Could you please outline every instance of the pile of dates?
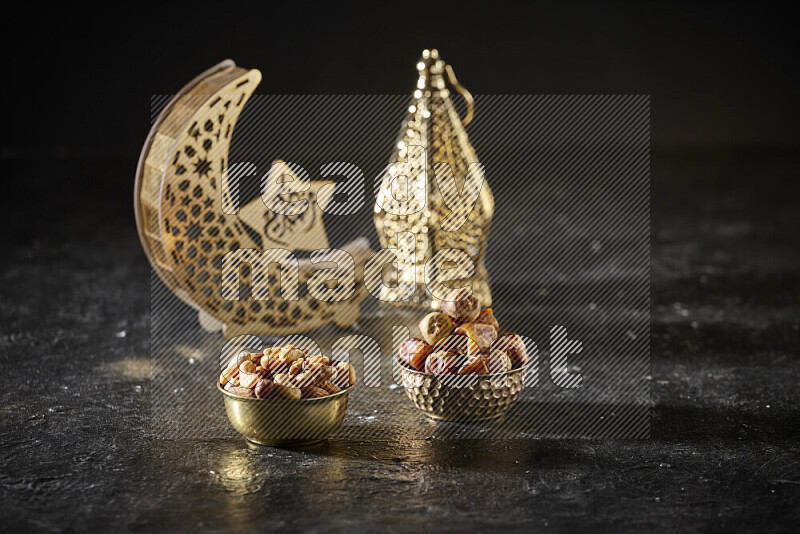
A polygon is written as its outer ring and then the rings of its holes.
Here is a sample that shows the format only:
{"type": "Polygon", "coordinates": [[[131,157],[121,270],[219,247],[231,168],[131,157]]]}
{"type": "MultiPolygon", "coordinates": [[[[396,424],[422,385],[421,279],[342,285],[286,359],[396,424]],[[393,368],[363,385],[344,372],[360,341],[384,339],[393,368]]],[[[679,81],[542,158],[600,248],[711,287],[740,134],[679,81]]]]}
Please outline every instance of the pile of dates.
{"type": "Polygon", "coordinates": [[[512,333],[498,334],[499,326],[491,308],[482,309],[479,299],[467,289],[458,289],[450,292],[441,303],[441,311],[428,314],[418,324],[422,339],[412,337],[401,344],[398,357],[401,364],[415,370],[440,375],[444,374],[459,375],[485,375],[502,373],[524,366],[529,360],[524,342],[519,335],[512,333]]]}
{"type": "Polygon", "coordinates": [[[356,380],[354,367],[346,361],[335,362],[322,355],[310,356],[300,349],[290,345],[285,347],[269,348],[260,353],[243,352],[229,364],[220,376],[220,384],[225,390],[238,396],[263,399],[270,398],[280,398],[298,400],[302,398],[318,398],[337,393],[354,385],[356,380]]]}

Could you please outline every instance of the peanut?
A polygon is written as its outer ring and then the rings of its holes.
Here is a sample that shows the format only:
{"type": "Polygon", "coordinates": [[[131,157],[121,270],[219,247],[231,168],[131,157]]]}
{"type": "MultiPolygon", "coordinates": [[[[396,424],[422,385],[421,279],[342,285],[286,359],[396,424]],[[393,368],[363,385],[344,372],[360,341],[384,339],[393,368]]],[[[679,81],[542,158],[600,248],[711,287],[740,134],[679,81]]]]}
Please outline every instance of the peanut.
{"type": "Polygon", "coordinates": [[[221,373],[220,378],[220,384],[226,384],[230,383],[233,379],[237,377],[239,373],[239,368],[235,361],[234,361],[221,373]]]}
{"type": "Polygon", "coordinates": [[[290,375],[286,374],[276,374],[274,377],[274,384],[279,394],[283,397],[294,400],[300,399],[302,395],[301,391],[293,382],[290,375]]]}
{"type": "Polygon", "coordinates": [[[355,384],[356,379],[355,368],[347,362],[338,362],[334,369],[334,375],[331,379],[331,382],[343,389],[349,388],[355,384]]]}
{"type": "Polygon", "coordinates": [[[313,386],[304,390],[303,391],[303,396],[307,398],[318,398],[328,396],[329,392],[319,387],[313,386]]]}
{"type": "Polygon", "coordinates": [[[343,390],[335,384],[329,381],[319,382],[318,387],[325,390],[330,394],[337,393],[343,390]]]}

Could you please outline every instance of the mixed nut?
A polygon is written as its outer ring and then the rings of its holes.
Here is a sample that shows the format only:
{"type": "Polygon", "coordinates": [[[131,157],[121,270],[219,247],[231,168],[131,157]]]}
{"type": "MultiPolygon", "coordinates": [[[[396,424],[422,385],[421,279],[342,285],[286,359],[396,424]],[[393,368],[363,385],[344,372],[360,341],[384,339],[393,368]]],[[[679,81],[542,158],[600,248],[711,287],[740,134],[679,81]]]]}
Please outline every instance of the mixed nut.
{"type": "Polygon", "coordinates": [[[322,355],[309,356],[305,351],[290,345],[285,347],[269,348],[256,353],[243,352],[229,364],[220,376],[220,384],[227,391],[238,396],[263,399],[268,398],[281,398],[295,400],[303,398],[318,398],[337,393],[354,385],[356,380],[354,367],[346,361],[335,362],[322,355]]]}
{"type": "Polygon", "coordinates": [[[524,366],[529,360],[524,341],[519,335],[512,333],[499,334],[499,324],[490,308],[482,309],[478,298],[467,289],[457,289],[450,292],[441,303],[441,312],[431,312],[417,324],[422,338],[411,338],[402,343],[399,350],[398,359],[401,364],[417,371],[435,374],[482,375],[502,373],[524,366]]]}

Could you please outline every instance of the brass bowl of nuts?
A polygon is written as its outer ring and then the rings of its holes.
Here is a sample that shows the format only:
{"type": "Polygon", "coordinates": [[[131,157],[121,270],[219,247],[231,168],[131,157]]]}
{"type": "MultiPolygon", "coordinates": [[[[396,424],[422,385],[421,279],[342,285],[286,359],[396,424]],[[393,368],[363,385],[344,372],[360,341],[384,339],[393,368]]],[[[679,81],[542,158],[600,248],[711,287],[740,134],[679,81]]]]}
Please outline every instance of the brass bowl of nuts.
{"type": "Polygon", "coordinates": [[[277,446],[292,446],[307,445],[325,440],[343,421],[348,402],[348,395],[355,383],[354,367],[346,362],[332,362],[322,355],[310,356],[300,349],[289,346],[280,348],[267,349],[261,353],[240,353],[222,372],[218,386],[223,395],[227,415],[231,425],[249,441],[260,445],[277,446]]]}
{"type": "Polygon", "coordinates": [[[468,290],[461,289],[450,292],[441,304],[441,312],[434,312],[425,316],[418,325],[422,338],[411,338],[401,344],[398,356],[401,384],[414,405],[427,416],[442,420],[467,422],[493,419],[504,415],[516,402],[524,389],[526,372],[530,359],[523,340],[519,335],[512,333],[498,334],[499,326],[491,308],[481,309],[479,299],[468,290]]]}

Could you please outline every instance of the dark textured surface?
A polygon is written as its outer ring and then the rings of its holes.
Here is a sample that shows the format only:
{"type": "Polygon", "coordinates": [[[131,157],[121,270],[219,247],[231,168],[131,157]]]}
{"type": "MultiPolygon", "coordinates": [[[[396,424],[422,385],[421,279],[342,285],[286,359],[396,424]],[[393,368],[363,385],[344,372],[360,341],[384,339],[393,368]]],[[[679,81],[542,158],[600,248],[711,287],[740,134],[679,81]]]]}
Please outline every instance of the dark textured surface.
{"type": "MultiPolygon", "coordinates": [[[[428,425],[380,441],[336,441],[308,450],[249,450],[241,439],[199,441],[159,439],[149,425],[146,367],[149,356],[149,270],[136,237],[130,204],[133,161],[2,162],[4,252],[0,261],[0,530],[190,531],[207,530],[415,531],[434,530],[669,531],[793,530],[800,519],[800,420],[797,384],[800,373],[800,260],[797,233],[800,221],[795,184],[800,167],[800,154],[782,152],[719,150],[691,152],[656,152],[653,159],[652,364],[652,438],[639,441],[515,439],[477,441],[437,438],[428,425]]],[[[498,298],[527,288],[496,287],[498,298]]]]}

